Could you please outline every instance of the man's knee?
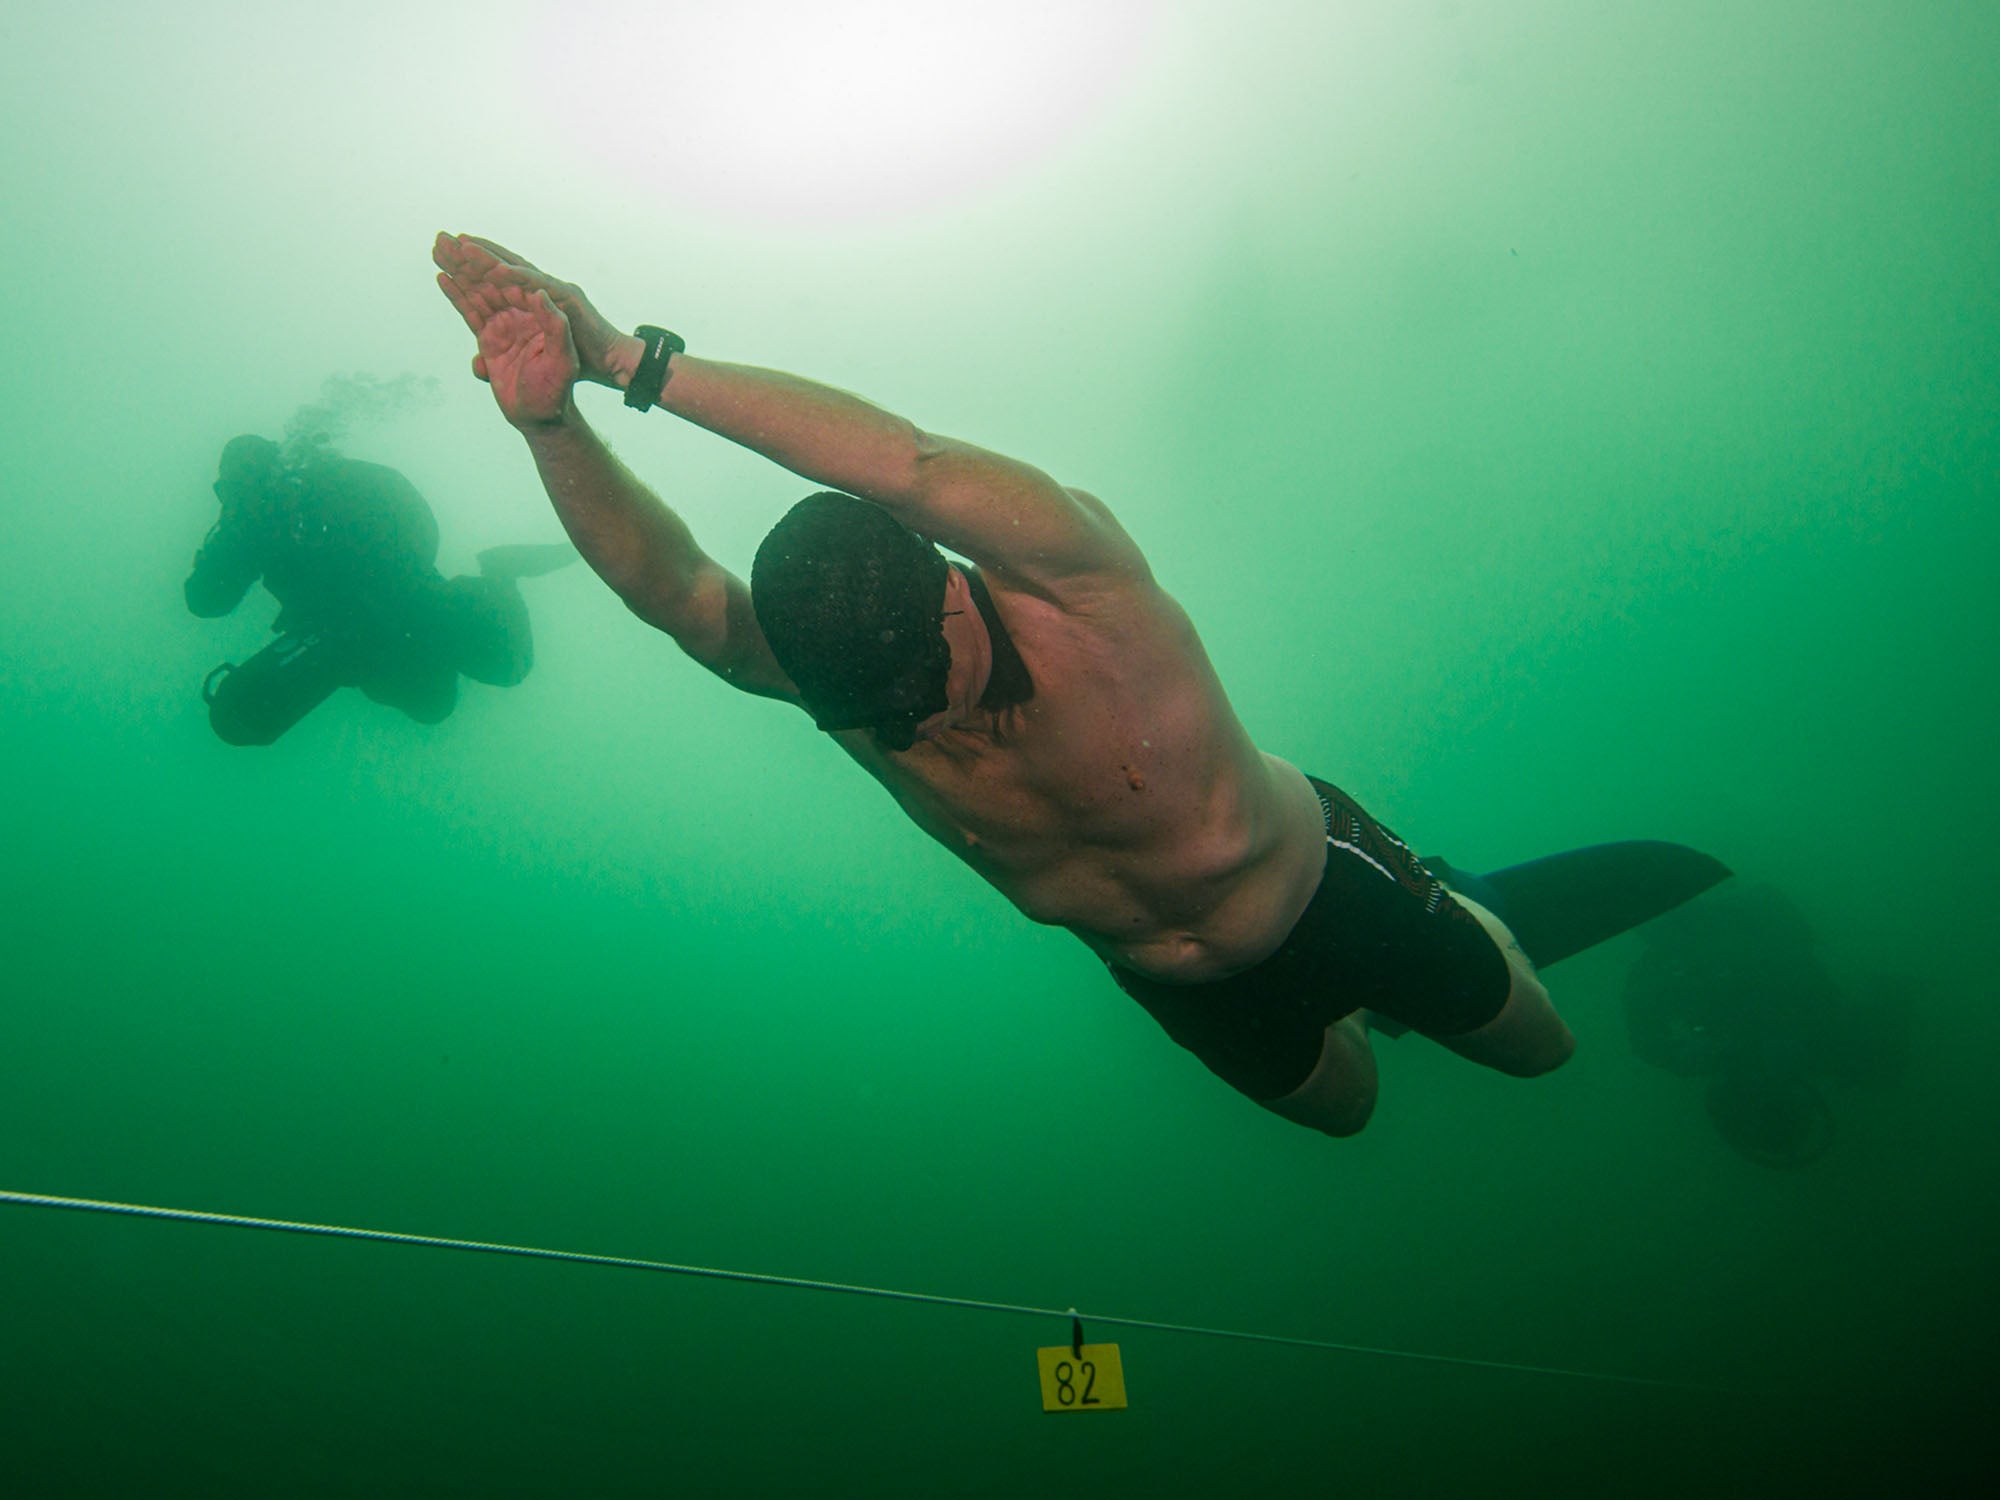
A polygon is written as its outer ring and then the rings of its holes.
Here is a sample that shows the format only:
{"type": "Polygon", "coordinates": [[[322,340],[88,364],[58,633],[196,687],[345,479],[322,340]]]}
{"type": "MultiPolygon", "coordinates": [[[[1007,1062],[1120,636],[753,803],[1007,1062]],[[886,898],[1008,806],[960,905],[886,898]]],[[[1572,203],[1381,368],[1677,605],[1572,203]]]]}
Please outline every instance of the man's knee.
{"type": "Polygon", "coordinates": [[[1360,1133],[1370,1121],[1377,1099],[1376,1089],[1371,1085],[1365,1093],[1343,1102],[1340,1107],[1330,1110],[1320,1119],[1311,1123],[1321,1132],[1335,1138],[1350,1138],[1360,1133]]]}
{"type": "Polygon", "coordinates": [[[1370,1079],[1365,1086],[1346,1089],[1337,1094],[1324,1091],[1305,1091],[1273,1101],[1262,1101],[1267,1108],[1286,1119],[1334,1138],[1349,1138],[1359,1134],[1372,1117],[1377,1095],[1374,1080],[1370,1079]]]}
{"type": "Polygon", "coordinates": [[[1495,1066],[1512,1076],[1525,1078],[1542,1076],[1559,1068],[1573,1056],[1576,1045],[1574,1035],[1559,1019],[1552,1033],[1537,1036],[1522,1043],[1496,1061],[1495,1066]]]}
{"type": "Polygon", "coordinates": [[[1379,1086],[1373,1055],[1359,1016],[1355,1014],[1332,1024],[1326,1030],[1318,1063],[1309,1077],[1295,1091],[1276,1100],[1260,1101],[1269,1109],[1287,1119],[1333,1137],[1344,1138],[1358,1134],[1371,1119],[1379,1086]]]}
{"type": "Polygon", "coordinates": [[[1489,1022],[1471,1032],[1433,1036],[1437,1041],[1460,1055],[1511,1076],[1529,1078],[1549,1073],[1566,1062],[1575,1051],[1575,1038],[1554,1007],[1531,962],[1499,920],[1474,905],[1470,907],[1498,944],[1506,963],[1508,990],[1500,1011],[1489,1022]]]}

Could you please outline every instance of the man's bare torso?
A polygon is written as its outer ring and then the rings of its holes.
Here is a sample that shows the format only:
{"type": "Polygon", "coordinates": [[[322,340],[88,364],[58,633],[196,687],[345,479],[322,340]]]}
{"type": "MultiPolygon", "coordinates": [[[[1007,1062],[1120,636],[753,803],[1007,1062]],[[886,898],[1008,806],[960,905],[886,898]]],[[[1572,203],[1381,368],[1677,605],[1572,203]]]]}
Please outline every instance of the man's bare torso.
{"type": "Polygon", "coordinates": [[[1273,951],[1310,899],[1324,861],[1324,837],[1317,799],[1298,770],[1259,751],[1235,716],[1191,623],[1175,601],[1150,581],[1099,585],[1058,605],[987,570],[992,599],[1035,684],[1031,700],[892,757],[863,733],[841,734],[842,745],[878,778],[917,824],[962,858],[1035,921],[1067,927],[1107,958],[1162,979],[1195,982],[1242,970],[1273,951]]]}

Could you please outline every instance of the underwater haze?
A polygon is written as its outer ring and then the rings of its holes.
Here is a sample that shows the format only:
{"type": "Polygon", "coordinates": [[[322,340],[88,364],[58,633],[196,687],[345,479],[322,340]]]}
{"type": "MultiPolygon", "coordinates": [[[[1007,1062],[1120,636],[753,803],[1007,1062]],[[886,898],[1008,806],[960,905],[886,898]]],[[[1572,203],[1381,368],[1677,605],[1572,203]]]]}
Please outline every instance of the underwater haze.
{"type": "MultiPolygon", "coordinates": [[[[1984,1460],[1996,1327],[1992,933],[2000,400],[2000,7],[1982,0],[1468,0],[1021,4],[109,4],[0,10],[5,548],[1,555],[0,1189],[546,1247],[1442,1356],[1442,1362],[1090,1324],[1121,1349],[1131,1408],[1075,1420],[1042,1413],[1034,1350],[1070,1340],[1067,1320],[0,1203],[0,1492],[12,1496],[1266,1495],[1675,1495],[1920,1491],[1984,1460]],[[695,353],[823,379],[1103,496],[1191,616],[1258,744],[1343,787],[1420,849],[1481,870],[1608,839],[1670,838],[1711,852],[1798,908],[1844,995],[1885,1022],[1877,1077],[1825,1083],[1832,1146],[1789,1170],[1732,1151],[1704,1111],[1702,1086],[1635,1056],[1620,1008],[1645,939],[1623,936],[1549,974],[1579,1051],[1561,1072],[1526,1082],[1472,1067],[1416,1036],[1380,1042],[1381,1104],[1360,1137],[1325,1139],[1249,1105],[1168,1040],[1072,936],[1026,923],[790,709],[728,691],[578,566],[526,581],[537,662],[520,687],[465,686],[456,713],[430,728],[345,690],[267,749],[229,747],[209,731],[202,679],[270,641],[271,598],[198,620],[181,597],[224,444],[328,402],[340,451],[405,473],[437,513],[447,575],[490,546],[560,537],[523,444],[499,417],[428,261],[437,230],[488,235],[583,286],[615,322],[673,327],[695,353]]],[[[807,484],[703,432],[585,388],[586,414],[733,571],[807,484]]]]}

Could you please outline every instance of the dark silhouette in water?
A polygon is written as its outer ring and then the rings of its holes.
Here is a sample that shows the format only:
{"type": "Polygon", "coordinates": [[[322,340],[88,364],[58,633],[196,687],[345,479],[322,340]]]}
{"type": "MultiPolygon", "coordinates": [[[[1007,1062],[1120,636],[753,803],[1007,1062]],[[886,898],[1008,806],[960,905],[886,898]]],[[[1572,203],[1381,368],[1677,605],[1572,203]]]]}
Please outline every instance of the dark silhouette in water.
{"type": "Polygon", "coordinates": [[[190,611],[207,619],[229,614],[259,579],[280,604],[273,643],[242,664],[224,664],[209,675],[203,689],[216,735],[234,745],[270,745],[341,686],[351,686],[423,723],[441,722],[456,706],[459,675],[502,687],[521,682],[533,662],[528,612],[514,580],[557,568],[577,555],[570,546],[494,548],[481,555],[481,575],[446,578],[437,571],[438,528],[429,506],[405,477],[391,468],[338,457],[321,444],[284,448],[261,436],[243,435],[225,445],[215,486],[222,513],[198,551],[183,590],[190,611]]]}
{"type": "Polygon", "coordinates": [[[1824,965],[1809,925],[1788,898],[1770,886],[1751,886],[1712,897],[1647,929],[1648,947],[1627,978],[1624,1006],[1630,1042],[1641,1061],[1682,1076],[1706,1080],[1706,1109],[1712,1124],[1733,1149],[1760,1165],[1795,1169],[1820,1158],[1834,1142],[1834,1118],[1821,1087],[1827,1081],[1856,1082],[1880,1079],[1899,1069],[1905,1049],[1908,1009],[1888,995],[1867,1008],[1850,1001],[1824,965]]]}

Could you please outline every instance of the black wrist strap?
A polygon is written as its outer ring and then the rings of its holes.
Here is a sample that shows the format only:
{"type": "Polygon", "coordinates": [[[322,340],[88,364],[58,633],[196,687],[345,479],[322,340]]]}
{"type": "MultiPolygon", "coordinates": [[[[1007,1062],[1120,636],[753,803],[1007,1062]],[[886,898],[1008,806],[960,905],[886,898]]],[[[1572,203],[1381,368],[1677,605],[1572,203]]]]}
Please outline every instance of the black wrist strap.
{"type": "Polygon", "coordinates": [[[643,412],[658,403],[662,389],[668,378],[668,362],[671,356],[685,350],[685,341],[678,335],[665,329],[650,325],[640,325],[634,333],[643,340],[645,348],[624,396],[626,406],[643,412]]]}

